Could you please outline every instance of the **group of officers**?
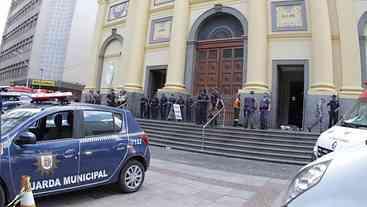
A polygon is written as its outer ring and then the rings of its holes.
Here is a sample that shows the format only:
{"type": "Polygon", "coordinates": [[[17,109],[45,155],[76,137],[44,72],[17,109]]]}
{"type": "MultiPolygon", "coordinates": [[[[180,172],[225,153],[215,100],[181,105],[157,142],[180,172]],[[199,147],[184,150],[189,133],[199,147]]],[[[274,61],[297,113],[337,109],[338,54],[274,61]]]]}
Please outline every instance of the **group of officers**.
{"type": "Polygon", "coordinates": [[[199,93],[195,101],[193,97],[184,98],[182,95],[177,98],[172,94],[168,97],[163,93],[159,99],[156,94],[151,97],[153,98],[142,97],[140,101],[140,118],[146,118],[166,120],[176,120],[174,106],[176,104],[180,106],[180,109],[182,121],[192,122],[194,121],[198,124],[206,124],[209,119],[213,118],[213,124],[217,124],[216,113],[220,111],[224,106],[224,102],[222,97],[217,90],[212,90],[211,94],[209,95],[208,91],[205,89],[199,93]]]}
{"type": "MultiPolygon", "coordinates": [[[[173,107],[175,103],[180,106],[182,120],[189,122],[195,121],[198,124],[203,125],[209,122],[210,126],[214,126],[218,124],[218,115],[225,106],[223,97],[217,90],[213,89],[210,95],[207,90],[203,88],[195,99],[189,96],[186,100],[180,95],[178,99],[172,94],[168,98],[164,93],[159,99],[155,94],[152,98],[142,97],[140,101],[140,118],[146,118],[166,120],[175,120],[175,116],[173,107]]],[[[243,127],[254,129],[256,124],[256,112],[260,110],[260,129],[267,129],[268,127],[270,107],[270,98],[269,94],[265,93],[259,104],[257,103],[254,92],[250,92],[250,94],[244,98],[243,109],[244,123],[243,127]]],[[[233,106],[234,112],[233,126],[241,126],[240,122],[241,100],[240,94],[234,98],[233,106]]]]}
{"type": "MultiPolygon", "coordinates": [[[[225,107],[223,97],[216,89],[212,89],[210,95],[206,89],[202,89],[196,99],[190,96],[186,99],[182,96],[177,97],[172,94],[168,97],[163,93],[159,99],[155,94],[151,98],[143,97],[140,100],[140,118],[168,120],[176,120],[176,115],[174,109],[174,104],[179,105],[181,114],[182,121],[193,122],[203,125],[211,121],[210,126],[217,125],[218,113],[225,107]]],[[[260,129],[265,129],[269,128],[271,105],[271,99],[269,93],[264,93],[258,102],[252,90],[242,101],[239,94],[234,98],[233,105],[234,114],[233,121],[233,126],[242,126],[246,128],[254,129],[259,121],[260,125],[260,129]],[[241,105],[243,108],[243,126],[240,122],[241,105]]],[[[340,104],[335,95],[333,95],[327,104],[326,99],[322,98],[316,105],[315,112],[315,120],[307,129],[310,131],[318,125],[322,131],[324,119],[324,107],[328,107],[329,123],[329,128],[337,123],[339,116],[339,110],[340,104]]],[[[128,107],[128,99],[127,92],[123,90],[117,93],[112,89],[107,95],[106,103],[108,106],[124,108],[128,107]]],[[[93,91],[91,90],[86,93],[85,102],[93,104],[101,104],[101,95],[99,91],[93,91]]]]}

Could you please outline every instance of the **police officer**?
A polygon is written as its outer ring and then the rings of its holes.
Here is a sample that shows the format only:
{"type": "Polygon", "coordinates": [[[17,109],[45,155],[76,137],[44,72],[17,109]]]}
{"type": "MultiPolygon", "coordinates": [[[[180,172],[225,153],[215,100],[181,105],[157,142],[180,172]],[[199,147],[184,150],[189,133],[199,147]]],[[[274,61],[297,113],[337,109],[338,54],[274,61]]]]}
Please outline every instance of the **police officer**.
{"type": "MultiPolygon", "coordinates": [[[[222,96],[218,94],[217,97],[217,101],[214,109],[215,113],[217,113],[221,110],[223,109],[224,105],[224,100],[222,96]]],[[[216,126],[217,126],[218,122],[218,116],[216,116],[213,121],[213,125],[216,126]]]]}
{"type": "Polygon", "coordinates": [[[244,127],[247,128],[250,126],[251,130],[255,128],[255,120],[256,104],[256,100],[254,96],[254,91],[250,91],[250,96],[245,97],[244,102],[244,118],[245,124],[244,122],[244,127]]]}
{"type": "Polygon", "coordinates": [[[267,129],[268,127],[268,117],[270,110],[270,98],[268,93],[265,93],[263,98],[261,99],[260,104],[260,128],[263,129],[267,129]]]}
{"type": "Polygon", "coordinates": [[[308,131],[311,132],[313,128],[319,125],[320,134],[322,132],[323,128],[322,128],[324,112],[324,106],[325,102],[326,102],[324,98],[321,98],[317,104],[316,105],[315,116],[315,120],[313,124],[308,127],[308,131]]]}
{"type": "Polygon", "coordinates": [[[158,120],[159,112],[159,100],[156,95],[154,95],[150,102],[151,116],[151,118],[156,120],[157,118],[158,120]]]}
{"type": "Polygon", "coordinates": [[[160,110],[161,120],[167,120],[167,112],[168,104],[168,100],[165,94],[162,94],[160,101],[160,110]]]}
{"type": "Polygon", "coordinates": [[[234,117],[233,126],[235,127],[239,125],[240,114],[241,102],[240,94],[238,94],[233,103],[234,113],[234,117]]]}
{"type": "Polygon", "coordinates": [[[188,122],[192,122],[193,121],[192,117],[192,113],[194,108],[194,101],[192,97],[188,97],[186,106],[187,104],[186,109],[186,119],[188,122]]]}
{"type": "Polygon", "coordinates": [[[201,124],[202,122],[202,121],[201,110],[200,112],[202,105],[201,107],[202,103],[203,95],[203,91],[200,91],[198,96],[197,98],[195,110],[195,118],[196,124],[201,124]]]}
{"type": "Polygon", "coordinates": [[[168,113],[168,120],[174,120],[175,118],[174,107],[172,106],[176,103],[176,99],[174,95],[175,94],[171,94],[171,95],[168,101],[169,102],[168,113]]]}
{"type": "Polygon", "coordinates": [[[209,101],[209,97],[206,89],[204,89],[203,92],[202,96],[202,100],[200,109],[201,115],[202,124],[205,124],[208,120],[208,111],[209,101]]]}
{"type": "Polygon", "coordinates": [[[214,89],[211,94],[210,99],[211,107],[214,108],[215,108],[219,97],[219,95],[217,91],[217,90],[214,89]]]}
{"type": "Polygon", "coordinates": [[[111,89],[109,94],[107,96],[107,105],[113,107],[115,107],[116,103],[116,96],[114,90],[115,89],[111,89]]]}
{"type": "Polygon", "coordinates": [[[146,112],[147,114],[146,110],[148,102],[147,98],[144,96],[140,99],[140,118],[146,118],[146,112]]]}
{"type": "Polygon", "coordinates": [[[329,128],[330,128],[336,124],[338,120],[339,110],[340,104],[339,106],[339,101],[337,99],[336,95],[332,95],[331,99],[328,103],[327,106],[329,110],[329,128]]]}
{"type": "Polygon", "coordinates": [[[98,92],[97,90],[95,94],[94,92],[94,96],[95,104],[96,104],[100,105],[101,103],[101,95],[99,89],[98,92]]]}

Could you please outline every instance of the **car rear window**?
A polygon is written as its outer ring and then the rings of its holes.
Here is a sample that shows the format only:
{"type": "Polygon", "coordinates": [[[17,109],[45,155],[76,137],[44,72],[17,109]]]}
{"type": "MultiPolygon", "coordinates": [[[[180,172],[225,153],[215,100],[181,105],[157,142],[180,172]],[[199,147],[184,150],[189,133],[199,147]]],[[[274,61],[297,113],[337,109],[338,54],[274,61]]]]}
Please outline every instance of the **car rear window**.
{"type": "Polygon", "coordinates": [[[100,111],[85,111],[83,112],[84,120],[84,133],[85,137],[87,137],[105,135],[113,134],[118,132],[121,131],[121,130],[123,126],[123,122],[122,115],[117,113],[108,112],[100,111]]]}

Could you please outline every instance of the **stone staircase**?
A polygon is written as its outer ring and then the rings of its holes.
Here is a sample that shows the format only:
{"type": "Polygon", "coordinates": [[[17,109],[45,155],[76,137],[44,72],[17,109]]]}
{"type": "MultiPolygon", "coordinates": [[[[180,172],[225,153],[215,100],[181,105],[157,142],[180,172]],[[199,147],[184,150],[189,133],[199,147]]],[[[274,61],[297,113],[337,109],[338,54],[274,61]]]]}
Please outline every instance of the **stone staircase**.
{"type": "Polygon", "coordinates": [[[216,155],[255,160],[291,164],[304,165],[310,162],[312,158],[313,147],[317,139],[318,134],[302,132],[295,132],[276,130],[246,130],[242,128],[226,127],[220,127],[213,129],[206,129],[204,133],[201,127],[190,123],[172,122],[153,120],[147,120],[137,119],[141,126],[148,135],[152,146],[169,147],[175,149],[216,155]]]}

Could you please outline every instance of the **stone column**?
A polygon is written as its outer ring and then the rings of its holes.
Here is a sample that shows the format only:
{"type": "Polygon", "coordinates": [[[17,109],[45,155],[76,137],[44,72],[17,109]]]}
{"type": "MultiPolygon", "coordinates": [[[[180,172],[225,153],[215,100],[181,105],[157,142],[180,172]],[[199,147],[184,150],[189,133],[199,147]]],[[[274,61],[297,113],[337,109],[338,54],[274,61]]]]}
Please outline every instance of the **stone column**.
{"type": "Polygon", "coordinates": [[[105,18],[107,10],[107,4],[106,0],[98,0],[98,11],[96,20],[96,24],[95,33],[93,38],[94,45],[92,53],[92,57],[93,63],[91,64],[91,68],[93,68],[92,76],[90,80],[88,80],[87,87],[90,88],[94,88],[98,87],[97,83],[100,81],[98,76],[100,68],[100,48],[103,43],[101,41],[102,36],[103,26],[105,22],[105,18]]]}
{"type": "Polygon", "coordinates": [[[312,62],[310,74],[310,94],[317,95],[329,95],[335,93],[334,75],[333,64],[332,39],[330,21],[328,8],[328,4],[326,0],[310,0],[309,3],[311,12],[312,28],[312,62]]]}
{"type": "Polygon", "coordinates": [[[136,0],[132,1],[129,1],[129,8],[127,20],[127,25],[128,37],[127,41],[128,47],[127,54],[127,62],[126,66],[127,70],[126,77],[126,83],[123,88],[129,92],[135,92],[142,93],[142,82],[144,67],[145,52],[145,48],[147,33],[149,14],[150,1],[146,0],[136,0]]]}
{"type": "Polygon", "coordinates": [[[340,37],[341,56],[342,68],[342,75],[341,96],[355,96],[360,94],[362,90],[361,83],[361,61],[359,45],[358,29],[357,24],[357,20],[354,14],[353,8],[353,4],[351,2],[343,0],[336,0],[336,4],[338,16],[338,21],[340,37]]]}
{"type": "Polygon", "coordinates": [[[178,92],[186,92],[184,81],[185,81],[185,74],[186,56],[187,40],[189,21],[190,9],[189,7],[190,1],[184,0],[176,0],[174,6],[173,24],[171,38],[170,42],[169,55],[170,53],[167,75],[167,81],[165,87],[163,91],[178,92]]]}
{"type": "Polygon", "coordinates": [[[248,9],[249,14],[248,19],[248,66],[247,73],[246,82],[244,86],[244,91],[252,91],[259,92],[268,91],[269,88],[267,82],[268,42],[267,36],[268,34],[268,20],[267,0],[250,0],[248,9]]]}
{"type": "Polygon", "coordinates": [[[126,41],[125,41],[128,45],[126,55],[126,65],[125,67],[127,71],[125,74],[126,81],[124,87],[124,88],[128,93],[129,110],[133,112],[135,115],[139,115],[140,107],[140,99],[143,95],[143,90],[142,83],[144,67],[145,53],[145,49],[147,33],[149,17],[150,0],[133,0],[129,2],[129,8],[127,20],[127,26],[128,36],[126,41]]]}

